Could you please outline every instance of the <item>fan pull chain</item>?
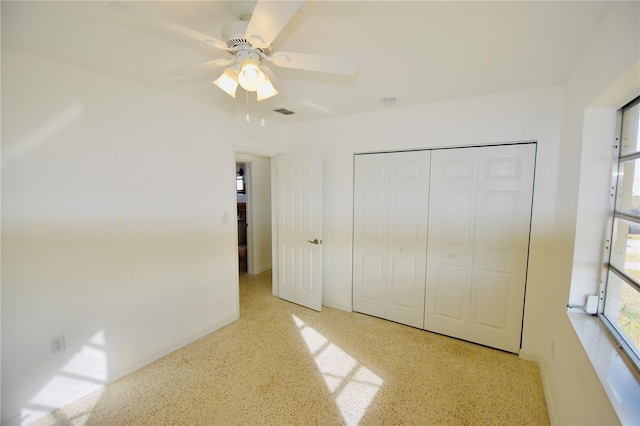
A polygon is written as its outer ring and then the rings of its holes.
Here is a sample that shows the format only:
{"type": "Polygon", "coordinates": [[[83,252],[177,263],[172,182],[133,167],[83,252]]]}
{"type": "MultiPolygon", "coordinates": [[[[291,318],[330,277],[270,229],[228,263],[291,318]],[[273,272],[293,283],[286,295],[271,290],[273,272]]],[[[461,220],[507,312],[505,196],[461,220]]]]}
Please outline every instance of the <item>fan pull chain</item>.
{"type": "Polygon", "coordinates": [[[249,95],[248,91],[245,91],[246,97],[246,121],[247,123],[250,122],[249,109],[249,95]]]}

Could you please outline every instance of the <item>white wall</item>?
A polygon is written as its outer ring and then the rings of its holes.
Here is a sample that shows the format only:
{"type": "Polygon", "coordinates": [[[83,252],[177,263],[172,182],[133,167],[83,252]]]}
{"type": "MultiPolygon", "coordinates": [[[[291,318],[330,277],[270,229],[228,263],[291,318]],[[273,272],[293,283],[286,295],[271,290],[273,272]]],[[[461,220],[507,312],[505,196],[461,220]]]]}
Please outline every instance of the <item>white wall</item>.
{"type": "Polygon", "coordinates": [[[379,112],[289,126],[282,150],[300,150],[300,142],[321,154],[324,162],[323,304],[351,311],[352,301],[352,237],[353,203],[353,153],[380,151],[503,143],[534,140],[538,141],[538,172],[536,176],[529,278],[528,277],[523,348],[523,355],[536,355],[542,332],[540,321],[544,309],[547,280],[546,271],[548,247],[552,231],[562,98],[562,87],[549,87],[539,89],[500,94],[407,108],[395,107],[379,112]]]}
{"type": "Polygon", "coordinates": [[[545,295],[547,301],[547,310],[541,320],[546,322],[540,354],[541,366],[547,386],[549,408],[557,424],[615,424],[619,421],[566,315],[566,303],[584,304],[584,295],[596,292],[599,280],[602,257],[602,241],[598,241],[603,232],[606,206],[596,207],[606,202],[610,177],[610,146],[613,141],[613,119],[616,109],[640,91],[640,74],[638,66],[640,51],[640,3],[636,2],[613,3],[608,14],[583,50],[567,83],[564,107],[555,217],[548,291],[545,295]]]}
{"type": "Polygon", "coordinates": [[[269,130],[250,128],[216,108],[157,89],[142,86],[8,49],[2,51],[2,420],[25,421],[60,406],[159,357],[237,318],[238,299],[234,168],[234,143],[263,146],[269,130]],[[51,355],[50,338],[64,333],[67,350],[51,355]]]}

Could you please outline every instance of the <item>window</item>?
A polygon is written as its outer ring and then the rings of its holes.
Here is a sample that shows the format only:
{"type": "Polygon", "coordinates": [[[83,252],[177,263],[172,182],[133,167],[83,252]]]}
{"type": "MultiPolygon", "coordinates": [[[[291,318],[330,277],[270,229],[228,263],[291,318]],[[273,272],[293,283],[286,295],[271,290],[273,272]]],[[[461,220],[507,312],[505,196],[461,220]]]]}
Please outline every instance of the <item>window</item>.
{"type": "Polygon", "coordinates": [[[619,152],[612,227],[610,239],[611,248],[607,265],[607,280],[604,292],[604,307],[601,317],[623,349],[629,356],[636,368],[640,369],[640,140],[639,136],[640,118],[640,96],[621,109],[622,114],[619,139],[619,152]]]}
{"type": "Polygon", "coordinates": [[[245,174],[243,168],[241,168],[237,171],[236,178],[236,185],[237,193],[240,194],[244,194],[246,193],[245,184],[245,174]]]}

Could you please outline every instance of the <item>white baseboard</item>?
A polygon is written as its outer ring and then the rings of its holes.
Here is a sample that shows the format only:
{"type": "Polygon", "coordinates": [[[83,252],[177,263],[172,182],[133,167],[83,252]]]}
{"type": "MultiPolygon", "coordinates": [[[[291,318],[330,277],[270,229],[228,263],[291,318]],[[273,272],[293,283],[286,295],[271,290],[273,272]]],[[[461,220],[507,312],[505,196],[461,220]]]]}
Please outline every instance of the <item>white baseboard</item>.
{"type": "Polygon", "coordinates": [[[552,425],[558,425],[557,417],[551,393],[549,381],[546,369],[543,361],[539,361],[538,364],[542,382],[546,404],[547,406],[550,423],[552,425]]]}
{"type": "Polygon", "coordinates": [[[536,353],[525,351],[521,351],[519,354],[519,358],[523,360],[528,361],[534,362],[538,364],[540,374],[546,403],[549,417],[551,425],[558,425],[556,415],[551,396],[549,383],[546,371],[544,366],[538,353],[536,353]]]}
{"type": "Polygon", "coordinates": [[[235,321],[240,317],[237,315],[224,319],[205,329],[193,334],[146,357],[139,360],[126,368],[115,371],[113,375],[110,372],[110,377],[107,384],[119,379],[171,353],[227,325],[235,321]]]}
{"type": "Polygon", "coordinates": [[[261,273],[265,272],[272,269],[272,266],[270,265],[268,265],[261,268],[258,268],[258,269],[255,274],[256,275],[260,274],[261,273]]]}

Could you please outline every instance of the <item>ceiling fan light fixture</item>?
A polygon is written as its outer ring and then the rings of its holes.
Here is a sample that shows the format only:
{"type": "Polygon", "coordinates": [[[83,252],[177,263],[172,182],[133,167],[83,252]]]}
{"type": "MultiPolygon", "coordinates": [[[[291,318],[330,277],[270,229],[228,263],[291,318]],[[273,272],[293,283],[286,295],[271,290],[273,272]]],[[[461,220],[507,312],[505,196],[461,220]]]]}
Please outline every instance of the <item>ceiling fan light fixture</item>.
{"type": "Polygon", "coordinates": [[[246,59],[242,64],[238,77],[239,84],[247,91],[256,91],[264,85],[266,77],[260,68],[258,62],[253,59],[246,59]]]}
{"type": "Polygon", "coordinates": [[[265,82],[257,91],[257,102],[262,100],[267,99],[278,94],[278,92],[272,84],[268,76],[265,75],[265,82]]]}
{"type": "Polygon", "coordinates": [[[238,83],[238,76],[234,71],[229,68],[227,68],[220,77],[212,83],[217,86],[232,97],[235,98],[235,94],[237,89],[238,83]]]}

